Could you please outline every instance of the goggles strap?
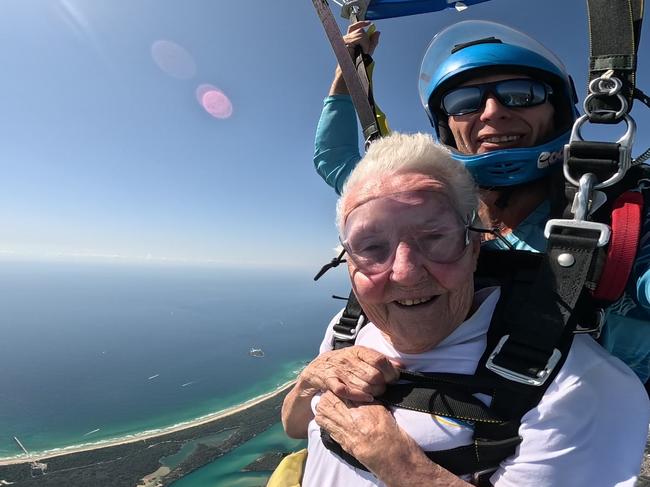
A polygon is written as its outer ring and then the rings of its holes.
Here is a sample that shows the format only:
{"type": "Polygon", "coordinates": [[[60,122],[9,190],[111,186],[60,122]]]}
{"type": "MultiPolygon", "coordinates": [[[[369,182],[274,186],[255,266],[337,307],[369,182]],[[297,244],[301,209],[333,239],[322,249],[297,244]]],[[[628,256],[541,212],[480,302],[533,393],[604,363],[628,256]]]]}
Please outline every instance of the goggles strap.
{"type": "Polygon", "coordinates": [[[328,263],[324,265],[314,277],[314,281],[316,281],[322,277],[326,272],[332,268],[336,267],[342,263],[346,262],[346,259],[342,259],[346,251],[347,250],[343,249],[338,256],[334,258],[328,263]]]}

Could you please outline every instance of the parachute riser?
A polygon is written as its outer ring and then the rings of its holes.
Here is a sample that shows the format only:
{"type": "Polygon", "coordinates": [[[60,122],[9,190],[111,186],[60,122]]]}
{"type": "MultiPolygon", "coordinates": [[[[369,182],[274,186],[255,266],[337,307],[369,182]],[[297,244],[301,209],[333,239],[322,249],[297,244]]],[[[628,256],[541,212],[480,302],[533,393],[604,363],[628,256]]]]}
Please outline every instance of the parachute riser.
{"type": "Polygon", "coordinates": [[[357,73],[357,68],[354,61],[350,55],[348,49],[343,40],[339,29],[326,0],[311,0],[320,19],[334,52],[341,70],[344,79],[361,123],[366,141],[374,140],[379,134],[379,129],[377,125],[373,109],[369,102],[367,88],[363,86],[362,82],[357,73]]]}

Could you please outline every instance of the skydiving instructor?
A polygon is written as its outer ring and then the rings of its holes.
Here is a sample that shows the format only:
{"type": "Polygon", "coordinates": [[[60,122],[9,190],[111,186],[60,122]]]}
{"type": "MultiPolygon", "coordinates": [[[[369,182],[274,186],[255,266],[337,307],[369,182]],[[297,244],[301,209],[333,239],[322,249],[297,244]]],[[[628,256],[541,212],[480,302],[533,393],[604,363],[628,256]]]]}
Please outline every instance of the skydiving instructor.
{"type": "MultiPolygon", "coordinates": [[[[419,80],[419,95],[437,140],[451,149],[453,156],[467,167],[480,188],[480,216],[485,226],[494,229],[497,235],[486,235],[482,246],[489,249],[514,249],[541,252],[546,250],[545,225],[551,214],[551,201],[556,187],[562,189],[561,174],[563,147],[568,142],[571,128],[578,115],[574,86],[561,61],[553,54],[529,36],[500,24],[484,21],[463,21],[448,27],[433,38],[422,61],[419,80]]],[[[642,241],[623,296],[608,308],[600,344],[632,368],[647,388],[650,377],[650,243],[642,241]]],[[[347,178],[360,159],[356,114],[339,67],[326,98],[316,132],[314,162],[317,171],[339,195],[347,178]]],[[[352,53],[356,46],[371,55],[379,43],[379,31],[369,36],[365,31],[371,22],[363,21],[350,25],[343,39],[352,53]]]]}

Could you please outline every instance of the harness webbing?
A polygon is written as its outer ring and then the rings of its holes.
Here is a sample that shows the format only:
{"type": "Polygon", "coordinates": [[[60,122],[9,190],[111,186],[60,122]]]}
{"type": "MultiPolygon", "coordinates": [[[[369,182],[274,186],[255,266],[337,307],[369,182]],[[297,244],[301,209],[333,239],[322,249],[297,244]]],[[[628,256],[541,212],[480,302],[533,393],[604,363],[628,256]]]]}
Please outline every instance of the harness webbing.
{"type": "MultiPolygon", "coordinates": [[[[587,0],[590,40],[589,77],[590,82],[611,70],[613,76],[623,81],[622,94],[628,104],[627,114],[631,108],[635,93],[637,58],[637,52],[640,38],[644,0],[587,0]]],[[[590,121],[597,123],[618,123],[622,118],[623,114],[616,114],[622,107],[616,96],[600,96],[589,100],[588,106],[591,111],[590,121]]]]}

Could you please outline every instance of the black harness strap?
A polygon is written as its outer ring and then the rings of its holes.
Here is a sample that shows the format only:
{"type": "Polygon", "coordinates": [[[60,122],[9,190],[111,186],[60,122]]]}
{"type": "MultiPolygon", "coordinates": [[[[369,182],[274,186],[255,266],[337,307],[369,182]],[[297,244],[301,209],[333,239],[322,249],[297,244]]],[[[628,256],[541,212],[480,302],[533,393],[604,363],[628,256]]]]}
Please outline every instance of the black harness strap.
{"type": "MultiPolygon", "coordinates": [[[[631,108],[635,93],[637,58],[637,53],[640,37],[643,12],[643,0],[587,0],[590,38],[589,78],[590,82],[610,71],[612,75],[623,82],[621,92],[628,105],[627,113],[631,108]]],[[[622,118],[623,114],[616,114],[622,109],[620,100],[615,96],[598,96],[588,100],[587,105],[591,112],[590,121],[596,123],[618,123],[622,118]]]]}
{"type": "MultiPolygon", "coordinates": [[[[446,450],[423,452],[429,459],[456,475],[470,475],[480,472],[494,472],[494,466],[513,454],[521,440],[518,436],[511,439],[498,441],[486,440],[478,441],[472,444],[446,450]]],[[[353,456],[348,453],[323,430],[321,430],[321,439],[327,448],[353,467],[367,471],[366,467],[353,456]]]]}
{"type": "Polygon", "coordinates": [[[354,345],[357,336],[359,331],[367,323],[365,315],[352,289],[351,290],[344,310],[338,322],[333,325],[333,349],[336,350],[354,345]]]}

